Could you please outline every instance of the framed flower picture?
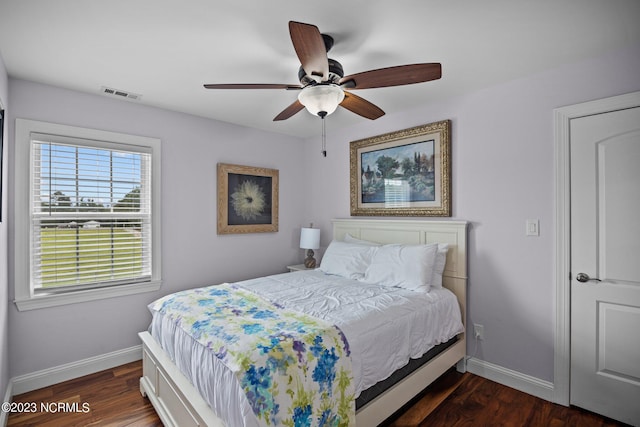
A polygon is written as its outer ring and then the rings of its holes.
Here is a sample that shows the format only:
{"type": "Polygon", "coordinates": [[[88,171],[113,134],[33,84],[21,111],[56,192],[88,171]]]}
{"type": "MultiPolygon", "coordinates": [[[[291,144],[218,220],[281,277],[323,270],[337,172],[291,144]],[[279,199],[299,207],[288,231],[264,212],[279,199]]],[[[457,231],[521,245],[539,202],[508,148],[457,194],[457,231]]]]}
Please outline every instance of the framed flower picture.
{"type": "Polygon", "coordinates": [[[278,232],[278,170],[247,166],[219,163],[217,167],[217,195],[218,199],[217,230],[218,234],[272,232],[278,232]]]}
{"type": "Polygon", "coordinates": [[[451,156],[450,120],[441,121],[351,142],[350,147],[350,207],[352,216],[451,216],[451,156]]]}

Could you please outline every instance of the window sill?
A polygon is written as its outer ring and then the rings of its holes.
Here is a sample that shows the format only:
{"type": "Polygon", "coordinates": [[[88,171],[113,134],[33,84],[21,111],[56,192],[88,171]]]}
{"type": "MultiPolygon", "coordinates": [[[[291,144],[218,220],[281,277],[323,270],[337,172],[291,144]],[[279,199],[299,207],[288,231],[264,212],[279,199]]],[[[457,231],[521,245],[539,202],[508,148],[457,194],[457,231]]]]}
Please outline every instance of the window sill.
{"type": "Polygon", "coordinates": [[[42,295],[18,299],[14,301],[19,311],[25,311],[44,308],[97,300],[123,296],[136,294],[156,291],[160,289],[162,282],[159,280],[136,284],[115,286],[107,288],[101,288],[72,292],[65,294],[60,294],[42,295]]]}

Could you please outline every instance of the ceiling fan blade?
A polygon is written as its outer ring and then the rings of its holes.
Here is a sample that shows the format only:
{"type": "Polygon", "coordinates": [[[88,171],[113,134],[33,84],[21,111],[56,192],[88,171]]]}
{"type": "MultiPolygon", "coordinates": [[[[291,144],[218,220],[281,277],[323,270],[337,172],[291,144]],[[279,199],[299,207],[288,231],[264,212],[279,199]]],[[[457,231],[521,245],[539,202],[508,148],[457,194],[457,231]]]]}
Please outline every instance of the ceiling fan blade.
{"type": "Polygon", "coordinates": [[[300,111],[305,108],[303,104],[301,104],[297,99],[295,102],[290,105],[286,108],[273,119],[273,121],[279,121],[286,120],[300,111]]]}
{"type": "Polygon", "coordinates": [[[386,114],[384,111],[372,103],[358,96],[351,93],[345,91],[345,96],[340,106],[341,106],[363,117],[374,120],[386,114]]]}
{"type": "Polygon", "coordinates": [[[278,89],[297,90],[301,89],[301,85],[275,84],[205,84],[204,87],[208,89],[278,89]]]}
{"type": "Polygon", "coordinates": [[[418,64],[404,65],[372,70],[351,75],[341,78],[339,83],[348,89],[361,89],[385,87],[396,86],[419,83],[434,80],[441,78],[441,63],[422,63],[418,64]]]}
{"type": "Polygon", "coordinates": [[[313,25],[293,21],[289,21],[289,29],[292,42],[297,55],[306,74],[310,76],[320,76],[322,81],[326,81],[329,76],[329,68],[325,43],[321,34],[317,27],[313,25]]]}

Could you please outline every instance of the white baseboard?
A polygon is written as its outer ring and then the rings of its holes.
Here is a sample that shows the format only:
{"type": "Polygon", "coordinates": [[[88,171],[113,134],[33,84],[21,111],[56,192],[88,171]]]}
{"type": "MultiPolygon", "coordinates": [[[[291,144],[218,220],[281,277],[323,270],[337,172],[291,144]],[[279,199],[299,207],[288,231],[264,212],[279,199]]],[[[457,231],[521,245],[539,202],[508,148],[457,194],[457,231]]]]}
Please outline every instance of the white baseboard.
{"type": "Polygon", "coordinates": [[[15,377],[10,381],[9,389],[13,388],[12,392],[9,396],[9,399],[13,396],[56,384],[62,382],[80,377],[118,366],[138,360],[142,359],[142,346],[139,345],[129,348],[54,367],[28,374],[15,377]]]}
{"type": "MultiPolygon", "coordinates": [[[[12,390],[13,386],[13,382],[10,380],[7,385],[7,389],[3,398],[2,402],[11,402],[13,394],[12,390]]],[[[8,421],[8,412],[4,411],[0,411],[0,426],[4,427],[7,425],[8,421]]]]}
{"type": "Polygon", "coordinates": [[[484,361],[474,358],[467,360],[467,371],[490,380],[545,400],[553,402],[553,397],[554,387],[553,383],[546,381],[484,361]]]}

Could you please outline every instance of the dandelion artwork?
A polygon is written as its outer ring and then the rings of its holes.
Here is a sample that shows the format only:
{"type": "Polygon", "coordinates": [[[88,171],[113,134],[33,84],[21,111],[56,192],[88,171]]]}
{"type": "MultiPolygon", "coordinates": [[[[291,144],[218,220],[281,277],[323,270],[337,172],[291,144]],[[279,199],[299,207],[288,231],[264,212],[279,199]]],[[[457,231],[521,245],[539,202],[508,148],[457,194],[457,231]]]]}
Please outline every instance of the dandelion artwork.
{"type": "Polygon", "coordinates": [[[231,195],[231,204],[236,214],[246,221],[250,221],[256,219],[260,215],[261,215],[265,207],[265,195],[258,184],[250,180],[248,180],[239,185],[231,195]]]}
{"type": "Polygon", "coordinates": [[[271,178],[262,176],[235,174],[231,173],[228,177],[229,185],[229,197],[228,204],[229,208],[228,217],[228,224],[233,225],[256,224],[269,224],[271,221],[271,178]]]}
{"type": "Polygon", "coordinates": [[[218,234],[257,232],[277,231],[278,209],[278,171],[273,169],[258,168],[246,166],[218,164],[218,234]]]}

